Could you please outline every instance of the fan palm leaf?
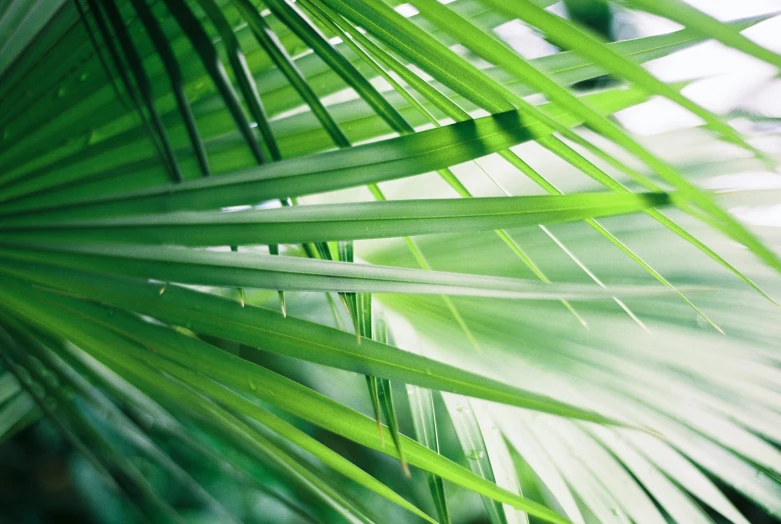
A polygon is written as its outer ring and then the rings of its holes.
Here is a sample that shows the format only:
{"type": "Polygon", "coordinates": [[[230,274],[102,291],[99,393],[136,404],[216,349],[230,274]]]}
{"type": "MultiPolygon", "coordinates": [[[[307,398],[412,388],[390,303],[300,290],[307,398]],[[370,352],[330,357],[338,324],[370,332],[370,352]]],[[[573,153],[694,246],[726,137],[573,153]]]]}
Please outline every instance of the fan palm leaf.
{"type": "Polygon", "coordinates": [[[647,523],[728,521],[743,524],[760,515],[781,520],[781,397],[778,353],[779,239],[776,228],[750,225],[732,210],[776,203],[778,193],[712,185],[712,176],[776,168],[778,159],[753,128],[735,122],[775,118],[746,112],[718,115],[683,94],[689,81],[668,83],[651,74],[644,64],[711,39],[779,68],[781,56],[741,34],[769,16],[723,23],[677,0],[594,0],[601,8],[646,11],[685,26],[671,33],[609,43],[544,0],[493,1],[253,0],[6,0],[0,14],[0,443],[51,425],[85,473],[70,480],[93,505],[104,497],[113,503],[92,509],[98,521],[335,522],[647,523]],[[660,96],[700,117],[702,125],[649,138],[637,137],[614,115],[660,96]],[[541,58],[523,57],[496,28],[516,24],[539,32],[562,49],[541,58]],[[577,91],[573,85],[608,74],[614,81],[602,90],[577,91]]]}

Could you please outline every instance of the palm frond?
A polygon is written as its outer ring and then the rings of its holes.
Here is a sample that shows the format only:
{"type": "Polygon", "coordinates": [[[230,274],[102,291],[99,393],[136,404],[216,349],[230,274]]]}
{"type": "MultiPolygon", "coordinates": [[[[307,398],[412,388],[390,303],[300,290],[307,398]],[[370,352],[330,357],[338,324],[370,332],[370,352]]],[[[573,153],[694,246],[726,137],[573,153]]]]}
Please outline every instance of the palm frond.
{"type": "MultiPolygon", "coordinates": [[[[71,460],[88,473],[68,479],[94,506],[104,496],[113,502],[93,511],[104,521],[339,522],[644,523],[781,520],[781,394],[777,228],[752,227],[733,208],[774,205],[778,192],[712,185],[714,176],[777,168],[778,157],[758,139],[778,139],[778,126],[761,136],[753,122],[776,117],[740,110],[718,115],[683,93],[696,76],[672,84],[654,76],[644,65],[710,39],[779,68],[780,56],[741,33],[772,18],[771,14],[723,23],[679,0],[582,0],[578,8],[648,12],[685,26],[665,34],[611,43],[546,0],[372,1],[368,0],[129,0],[41,2],[10,0],[0,5],[0,446],[50,426],[73,453],[71,460]],[[700,126],[647,138],[629,132],[615,115],[660,96],[701,118],[700,126]],[[514,26],[537,32],[562,49],[537,59],[523,56],[498,28],[514,26]],[[603,90],[585,89],[580,82],[607,75],[614,79],[603,90]]],[[[11,505],[12,519],[30,510],[11,505]]]]}

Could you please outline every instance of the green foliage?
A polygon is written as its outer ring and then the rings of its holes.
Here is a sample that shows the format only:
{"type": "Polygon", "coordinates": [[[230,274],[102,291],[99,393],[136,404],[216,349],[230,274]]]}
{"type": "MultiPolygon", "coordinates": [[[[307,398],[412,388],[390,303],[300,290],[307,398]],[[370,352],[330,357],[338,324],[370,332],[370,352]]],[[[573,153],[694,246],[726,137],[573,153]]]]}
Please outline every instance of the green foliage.
{"type": "MultiPolygon", "coordinates": [[[[781,519],[781,382],[778,229],[749,226],[730,210],[732,203],[757,207],[775,201],[773,192],[709,190],[709,176],[776,167],[777,158],[758,146],[753,133],[687,98],[681,84],[664,83],[642,65],[711,38],[779,68],[781,57],[740,33],[764,18],[722,23],[677,0],[566,1],[572,19],[560,16],[544,0],[413,0],[401,6],[391,0],[71,0],[55,2],[8,0],[0,5],[0,444],[49,426],[46,442],[73,450],[71,479],[98,521],[289,522],[706,523],[718,518],[741,524],[760,515],[781,519]],[[633,136],[613,116],[658,95],[699,116],[703,125],[650,139],[633,136]],[[686,26],[670,34],[609,43],[614,9],[641,9],[686,26]],[[563,49],[543,58],[526,59],[494,31],[507,22],[526,24],[563,49]]],[[[16,519],[30,510],[19,506],[7,510],[16,519]]]]}

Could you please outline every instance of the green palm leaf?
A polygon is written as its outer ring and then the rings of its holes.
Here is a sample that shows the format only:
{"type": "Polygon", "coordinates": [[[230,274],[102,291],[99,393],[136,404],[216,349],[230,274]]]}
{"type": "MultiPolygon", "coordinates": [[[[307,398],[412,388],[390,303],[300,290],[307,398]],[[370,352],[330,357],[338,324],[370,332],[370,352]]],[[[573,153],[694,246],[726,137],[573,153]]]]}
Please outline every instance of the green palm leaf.
{"type": "MultiPolygon", "coordinates": [[[[781,517],[781,390],[777,227],[753,227],[736,210],[776,204],[774,172],[756,192],[712,177],[775,168],[777,157],[761,144],[778,136],[772,111],[761,117],[744,108],[719,116],[680,91],[692,81],[666,83],[643,65],[711,39],[779,68],[779,54],[741,33],[772,16],[722,22],[678,0],[582,0],[574,2],[477,0],[297,0],[73,0],[50,2],[8,0],[0,4],[0,462],[5,470],[8,449],[27,438],[36,453],[54,450],[70,464],[59,480],[76,494],[67,504],[81,521],[276,522],[708,523],[720,518],[737,524],[781,517]],[[650,138],[633,135],[614,116],[660,95],[700,117],[703,125],[650,138]],[[670,33],[608,43],[585,25],[593,8],[608,22],[616,9],[644,11],[685,26],[670,33]],[[563,47],[541,57],[526,57],[524,30],[563,47]],[[611,76],[607,89],[583,91],[582,81],[611,76]]],[[[49,499],[41,492],[42,508],[30,508],[21,498],[3,502],[11,520],[45,520],[49,499]]]]}

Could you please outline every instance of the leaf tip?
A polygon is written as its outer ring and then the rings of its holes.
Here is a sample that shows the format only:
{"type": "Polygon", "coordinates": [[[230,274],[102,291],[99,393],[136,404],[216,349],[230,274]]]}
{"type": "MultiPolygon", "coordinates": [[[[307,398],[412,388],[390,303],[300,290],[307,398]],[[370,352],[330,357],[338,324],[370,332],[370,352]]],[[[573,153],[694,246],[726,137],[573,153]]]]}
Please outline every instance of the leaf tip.
{"type": "Polygon", "coordinates": [[[411,479],[411,472],[408,463],[402,457],[401,461],[401,465],[404,475],[407,479],[411,479]]]}

